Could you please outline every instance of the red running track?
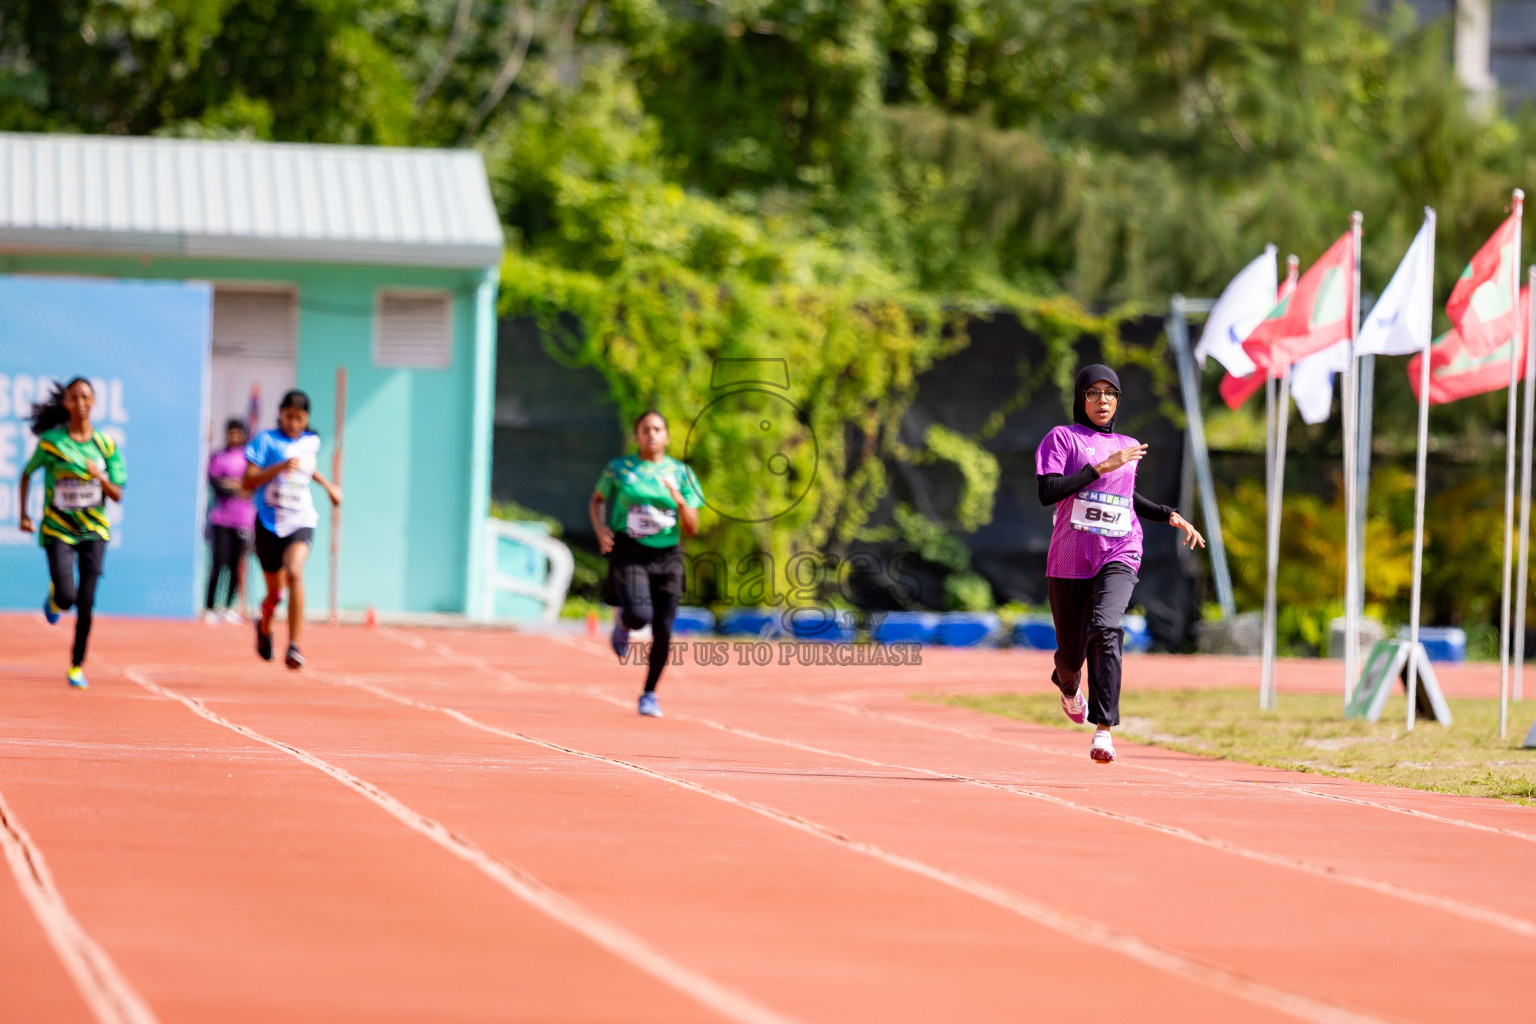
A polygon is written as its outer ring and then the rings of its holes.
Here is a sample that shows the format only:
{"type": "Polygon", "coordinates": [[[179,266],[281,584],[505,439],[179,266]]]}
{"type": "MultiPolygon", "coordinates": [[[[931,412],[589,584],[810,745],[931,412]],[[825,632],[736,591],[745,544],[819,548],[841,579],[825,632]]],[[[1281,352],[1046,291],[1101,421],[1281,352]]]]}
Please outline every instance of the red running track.
{"type": "MultiPolygon", "coordinates": [[[[479,631],[313,628],[300,674],[255,660],[244,629],[102,619],[93,642],[89,692],[69,692],[60,671],[68,636],[29,616],[0,616],[0,884],[0,1017],[7,1021],[842,1022],[968,1021],[1455,1021],[1522,1018],[1536,980],[1536,810],[1202,759],[1122,742],[1116,765],[1091,764],[1084,731],[1033,726],[910,699],[913,693],[1044,689],[1047,658],[1012,652],[926,651],[919,667],[677,666],[662,683],[663,720],[634,715],[640,673],[586,638],[479,631]]],[[[1247,685],[1248,663],[1147,657],[1129,663],[1127,685],[1247,685]]],[[[1287,665],[1281,690],[1328,685],[1287,665]]]]}

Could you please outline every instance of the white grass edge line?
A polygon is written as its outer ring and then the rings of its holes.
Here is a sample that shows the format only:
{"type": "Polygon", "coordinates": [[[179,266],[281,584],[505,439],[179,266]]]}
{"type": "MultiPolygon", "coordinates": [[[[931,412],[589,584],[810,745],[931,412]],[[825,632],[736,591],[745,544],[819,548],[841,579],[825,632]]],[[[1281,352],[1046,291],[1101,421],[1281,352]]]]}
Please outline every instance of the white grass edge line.
{"type": "Polygon", "coordinates": [[[792,1024],[790,1019],[674,961],[626,929],[567,898],[526,873],[492,857],[473,842],[411,808],[378,787],[302,749],[274,739],[213,712],[200,701],[164,687],[135,669],[126,669],[125,676],[156,695],[182,704],[200,717],[284,753],[325,774],[374,803],[397,820],[485,874],[503,888],[552,919],[582,935],[620,959],[728,1019],[743,1024],[792,1024]]]}
{"type": "MultiPolygon", "coordinates": [[[[791,699],[807,706],[828,708],[858,717],[880,718],[918,728],[949,733],[1000,745],[1038,752],[1054,756],[1075,759],[1079,755],[1042,745],[1016,741],[961,727],[925,721],[887,712],[864,708],[832,700],[797,696],[791,699]]],[[[1287,793],[1348,803],[1444,824],[1536,843],[1536,834],[1439,815],[1425,811],[1357,797],[1326,793],[1297,784],[1263,785],[1263,791],[1287,793]]],[[[1160,766],[1124,761],[1125,766],[1136,770],[1158,773],[1209,784],[1248,789],[1261,784],[1223,779],[1214,779],[1160,766]]]]}
{"type": "Polygon", "coordinates": [[[1025,797],[1146,829],[1253,861],[1377,893],[1480,923],[1499,927],[1527,938],[1536,939],[1536,923],[1463,901],[1387,881],[1316,865],[1304,860],[1252,849],[1220,838],[1133,815],[1070,800],[1054,794],[1017,784],[992,782],[967,775],[881,761],[764,734],[696,716],[676,715],[680,719],[762,742],[789,747],[824,756],[841,758],[873,767],[925,774],[1025,797]]]}

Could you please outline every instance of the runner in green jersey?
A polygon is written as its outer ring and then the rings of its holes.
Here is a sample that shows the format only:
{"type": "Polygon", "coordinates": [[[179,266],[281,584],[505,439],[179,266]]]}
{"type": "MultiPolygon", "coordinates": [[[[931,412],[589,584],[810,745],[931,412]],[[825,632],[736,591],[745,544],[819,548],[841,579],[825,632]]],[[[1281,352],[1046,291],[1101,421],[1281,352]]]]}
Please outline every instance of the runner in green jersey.
{"type": "Polygon", "coordinates": [[[589,501],[589,514],[602,552],[609,557],[608,591],[616,608],[611,643],[621,660],[627,654],[630,631],[650,625],[653,633],[645,688],[639,700],[640,715],[662,716],[654,693],[669,656],[672,626],[683,591],[683,559],[679,546],[680,536],[698,533],[698,510],[705,502],[694,472],[685,464],[666,455],[668,440],[667,423],[660,413],[650,409],[636,421],[635,433],[639,454],[613,459],[604,470],[589,501]]]}
{"type": "Polygon", "coordinates": [[[37,447],[23,470],[19,491],[21,509],[19,528],[24,532],[38,531],[49,562],[51,585],[42,609],[50,625],[58,622],[61,612],[75,606],[77,613],[71,667],[66,677],[72,687],[84,688],[88,685],[82,669],[93,618],[94,599],[111,533],[104,501],[121,501],[126,475],[121,455],[111,437],[93,428],[90,419],[95,394],[88,380],[78,377],[55,389],[48,401],[33,408],[32,430],[38,437],[37,447]],[[42,521],[36,526],[26,511],[32,473],[44,469],[45,499],[42,521]]]}

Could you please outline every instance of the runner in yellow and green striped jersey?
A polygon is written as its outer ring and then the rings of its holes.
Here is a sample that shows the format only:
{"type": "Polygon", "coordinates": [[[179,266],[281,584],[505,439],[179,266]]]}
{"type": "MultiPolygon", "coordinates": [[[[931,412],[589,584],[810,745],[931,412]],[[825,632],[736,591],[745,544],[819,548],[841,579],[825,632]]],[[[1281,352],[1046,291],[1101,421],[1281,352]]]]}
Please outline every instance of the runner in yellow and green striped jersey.
{"type": "Polygon", "coordinates": [[[62,612],[74,607],[76,611],[72,664],[67,676],[70,686],[83,689],[88,685],[82,669],[91,628],[96,587],[101,577],[111,532],[105,506],[107,500],[121,501],[126,477],[123,461],[113,438],[93,428],[90,418],[95,392],[88,379],[77,377],[54,389],[47,401],[33,406],[31,429],[39,441],[23,471],[19,489],[19,529],[25,533],[37,529],[48,561],[51,584],[42,606],[48,624],[56,624],[62,612]],[[31,475],[41,468],[45,474],[45,503],[41,523],[34,524],[27,511],[31,475]]]}
{"type": "Polygon", "coordinates": [[[28,477],[38,469],[45,470],[45,511],[39,524],[40,544],[46,545],[48,538],[56,538],[72,545],[88,539],[110,540],[110,528],[106,514],[105,497],[100,482],[88,468],[94,464],[107,480],[121,488],[127,481],[122,458],[112,437],[92,428],[88,441],[81,442],[71,438],[68,427],[62,426],[45,432],[39,437],[37,447],[22,473],[28,477]]]}

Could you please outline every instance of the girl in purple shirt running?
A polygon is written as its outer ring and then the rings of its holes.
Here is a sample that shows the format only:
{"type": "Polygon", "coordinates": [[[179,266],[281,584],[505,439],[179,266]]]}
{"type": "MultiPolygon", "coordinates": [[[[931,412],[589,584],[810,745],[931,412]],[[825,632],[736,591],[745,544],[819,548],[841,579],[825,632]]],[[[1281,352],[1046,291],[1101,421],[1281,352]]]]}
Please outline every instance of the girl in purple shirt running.
{"type": "Polygon", "coordinates": [[[1047,565],[1048,591],[1058,642],[1052,680],[1060,690],[1063,709],[1072,722],[1091,721],[1097,726],[1089,756],[1102,764],[1115,760],[1111,728],[1118,724],[1123,635],[1119,625],[1137,581],[1142,557],[1142,519],[1169,524],[1182,531],[1189,548],[1206,545],[1203,536],[1175,510],[1149,501],[1135,492],[1135,474],[1148,446],[1114,430],[1121,395],[1118,377],[1107,365],[1095,364],[1083,368],[1076,377],[1072,424],[1051,429],[1037,450],[1037,484],[1041,504],[1056,505],[1047,565]],[[1083,696],[1080,676],[1086,658],[1088,669],[1088,697],[1083,696]]]}

